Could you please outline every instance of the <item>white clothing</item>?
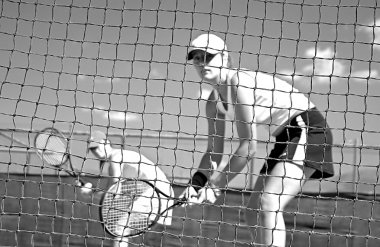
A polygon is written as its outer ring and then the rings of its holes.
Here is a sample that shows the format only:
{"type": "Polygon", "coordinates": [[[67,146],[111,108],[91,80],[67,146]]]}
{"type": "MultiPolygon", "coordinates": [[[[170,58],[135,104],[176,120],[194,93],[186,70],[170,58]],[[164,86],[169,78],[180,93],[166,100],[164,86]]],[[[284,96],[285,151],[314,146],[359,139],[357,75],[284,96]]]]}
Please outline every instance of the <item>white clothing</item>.
{"type": "MultiPolygon", "coordinates": [[[[254,113],[254,122],[259,126],[263,126],[268,129],[269,133],[274,136],[281,132],[284,126],[288,124],[289,120],[295,116],[316,106],[304,95],[285,81],[263,73],[248,71],[239,71],[239,73],[244,73],[248,75],[252,78],[252,83],[248,90],[252,90],[252,100],[251,102],[254,113]]],[[[225,115],[232,120],[234,120],[234,106],[236,105],[231,94],[231,82],[227,81],[228,85],[227,94],[227,98],[223,99],[217,92],[215,92],[218,97],[217,110],[225,115]]]]}
{"type": "MultiPolygon", "coordinates": [[[[161,195],[161,212],[172,205],[173,201],[171,198],[174,198],[174,192],[171,185],[164,172],[154,163],[144,156],[136,152],[128,150],[123,150],[122,157],[118,157],[117,160],[120,160],[123,165],[123,177],[130,178],[134,178],[147,180],[164,193],[168,195],[170,198],[166,198],[165,196],[161,195]]],[[[161,216],[157,222],[160,224],[171,225],[172,219],[172,209],[165,212],[163,216],[161,216]]]]}

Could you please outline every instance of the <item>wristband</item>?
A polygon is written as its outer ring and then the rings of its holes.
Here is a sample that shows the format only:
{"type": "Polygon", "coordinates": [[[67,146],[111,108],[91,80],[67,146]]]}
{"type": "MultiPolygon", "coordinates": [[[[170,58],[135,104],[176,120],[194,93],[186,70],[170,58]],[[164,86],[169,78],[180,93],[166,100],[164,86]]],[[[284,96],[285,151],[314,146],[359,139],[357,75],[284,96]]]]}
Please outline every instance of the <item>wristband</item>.
{"type": "Polygon", "coordinates": [[[190,183],[197,192],[206,185],[208,179],[207,178],[204,174],[200,172],[196,172],[192,178],[189,183],[190,183]]]}

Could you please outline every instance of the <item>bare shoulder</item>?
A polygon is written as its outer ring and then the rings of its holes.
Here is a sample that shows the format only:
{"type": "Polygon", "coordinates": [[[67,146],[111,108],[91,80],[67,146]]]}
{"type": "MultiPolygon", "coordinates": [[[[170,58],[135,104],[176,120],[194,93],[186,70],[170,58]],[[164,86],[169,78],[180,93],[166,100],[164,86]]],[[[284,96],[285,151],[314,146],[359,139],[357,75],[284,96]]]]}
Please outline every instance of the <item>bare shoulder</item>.
{"type": "Polygon", "coordinates": [[[254,88],[252,87],[256,84],[254,83],[257,77],[257,72],[245,69],[235,69],[230,71],[230,75],[232,75],[230,78],[231,85],[236,86],[238,86],[244,88],[254,88]]]}

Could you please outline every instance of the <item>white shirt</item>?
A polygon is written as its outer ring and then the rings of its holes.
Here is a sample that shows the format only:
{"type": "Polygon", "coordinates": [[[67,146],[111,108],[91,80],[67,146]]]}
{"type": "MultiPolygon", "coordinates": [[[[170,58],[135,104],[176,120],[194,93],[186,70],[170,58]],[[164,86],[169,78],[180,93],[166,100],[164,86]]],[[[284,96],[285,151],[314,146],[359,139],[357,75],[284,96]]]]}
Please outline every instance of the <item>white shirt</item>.
{"type": "MultiPolygon", "coordinates": [[[[252,87],[249,86],[249,90],[253,90],[251,103],[254,114],[254,121],[258,126],[262,126],[268,129],[269,133],[274,136],[278,134],[288,122],[291,119],[295,116],[315,106],[305,95],[285,81],[267,74],[249,71],[239,71],[239,73],[244,73],[248,75],[252,78],[252,87]]],[[[219,95],[217,106],[218,111],[225,114],[229,118],[233,120],[235,116],[234,106],[236,103],[232,101],[231,92],[231,82],[227,80],[228,86],[227,95],[227,99],[223,99],[216,91],[216,95],[219,95]]]]}
{"type": "MultiPolygon", "coordinates": [[[[174,192],[171,186],[170,182],[167,178],[164,172],[155,164],[150,160],[143,155],[139,153],[129,150],[123,150],[121,154],[120,154],[111,161],[118,163],[123,164],[122,170],[123,174],[123,177],[130,178],[144,179],[150,181],[153,185],[164,193],[171,197],[167,198],[164,196],[161,197],[161,212],[162,212],[169,207],[174,203],[172,199],[174,196],[174,192]]],[[[172,210],[168,210],[161,216],[157,222],[164,225],[171,225],[172,221],[172,210]]],[[[154,199],[146,197],[145,199],[154,199]]]]}

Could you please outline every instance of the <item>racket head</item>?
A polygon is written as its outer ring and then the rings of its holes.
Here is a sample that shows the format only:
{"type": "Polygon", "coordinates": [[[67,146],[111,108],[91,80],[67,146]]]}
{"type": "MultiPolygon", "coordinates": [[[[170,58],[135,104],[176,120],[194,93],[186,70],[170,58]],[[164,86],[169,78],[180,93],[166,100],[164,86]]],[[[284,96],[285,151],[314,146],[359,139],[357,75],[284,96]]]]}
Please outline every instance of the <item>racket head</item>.
{"type": "Polygon", "coordinates": [[[143,233],[156,223],[160,216],[161,203],[159,194],[151,183],[141,180],[126,179],[112,185],[103,196],[100,209],[100,218],[106,231],[110,234],[116,237],[126,237],[135,236],[143,233]],[[120,191],[117,194],[116,191],[120,191]]]}
{"type": "Polygon", "coordinates": [[[69,141],[61,132],[54,128],[45,128],[37,134],[34,140],[34,146],[37,153],[43,161],[50,165],[58,167],[66,163],[69,159],[69,141]]]}

